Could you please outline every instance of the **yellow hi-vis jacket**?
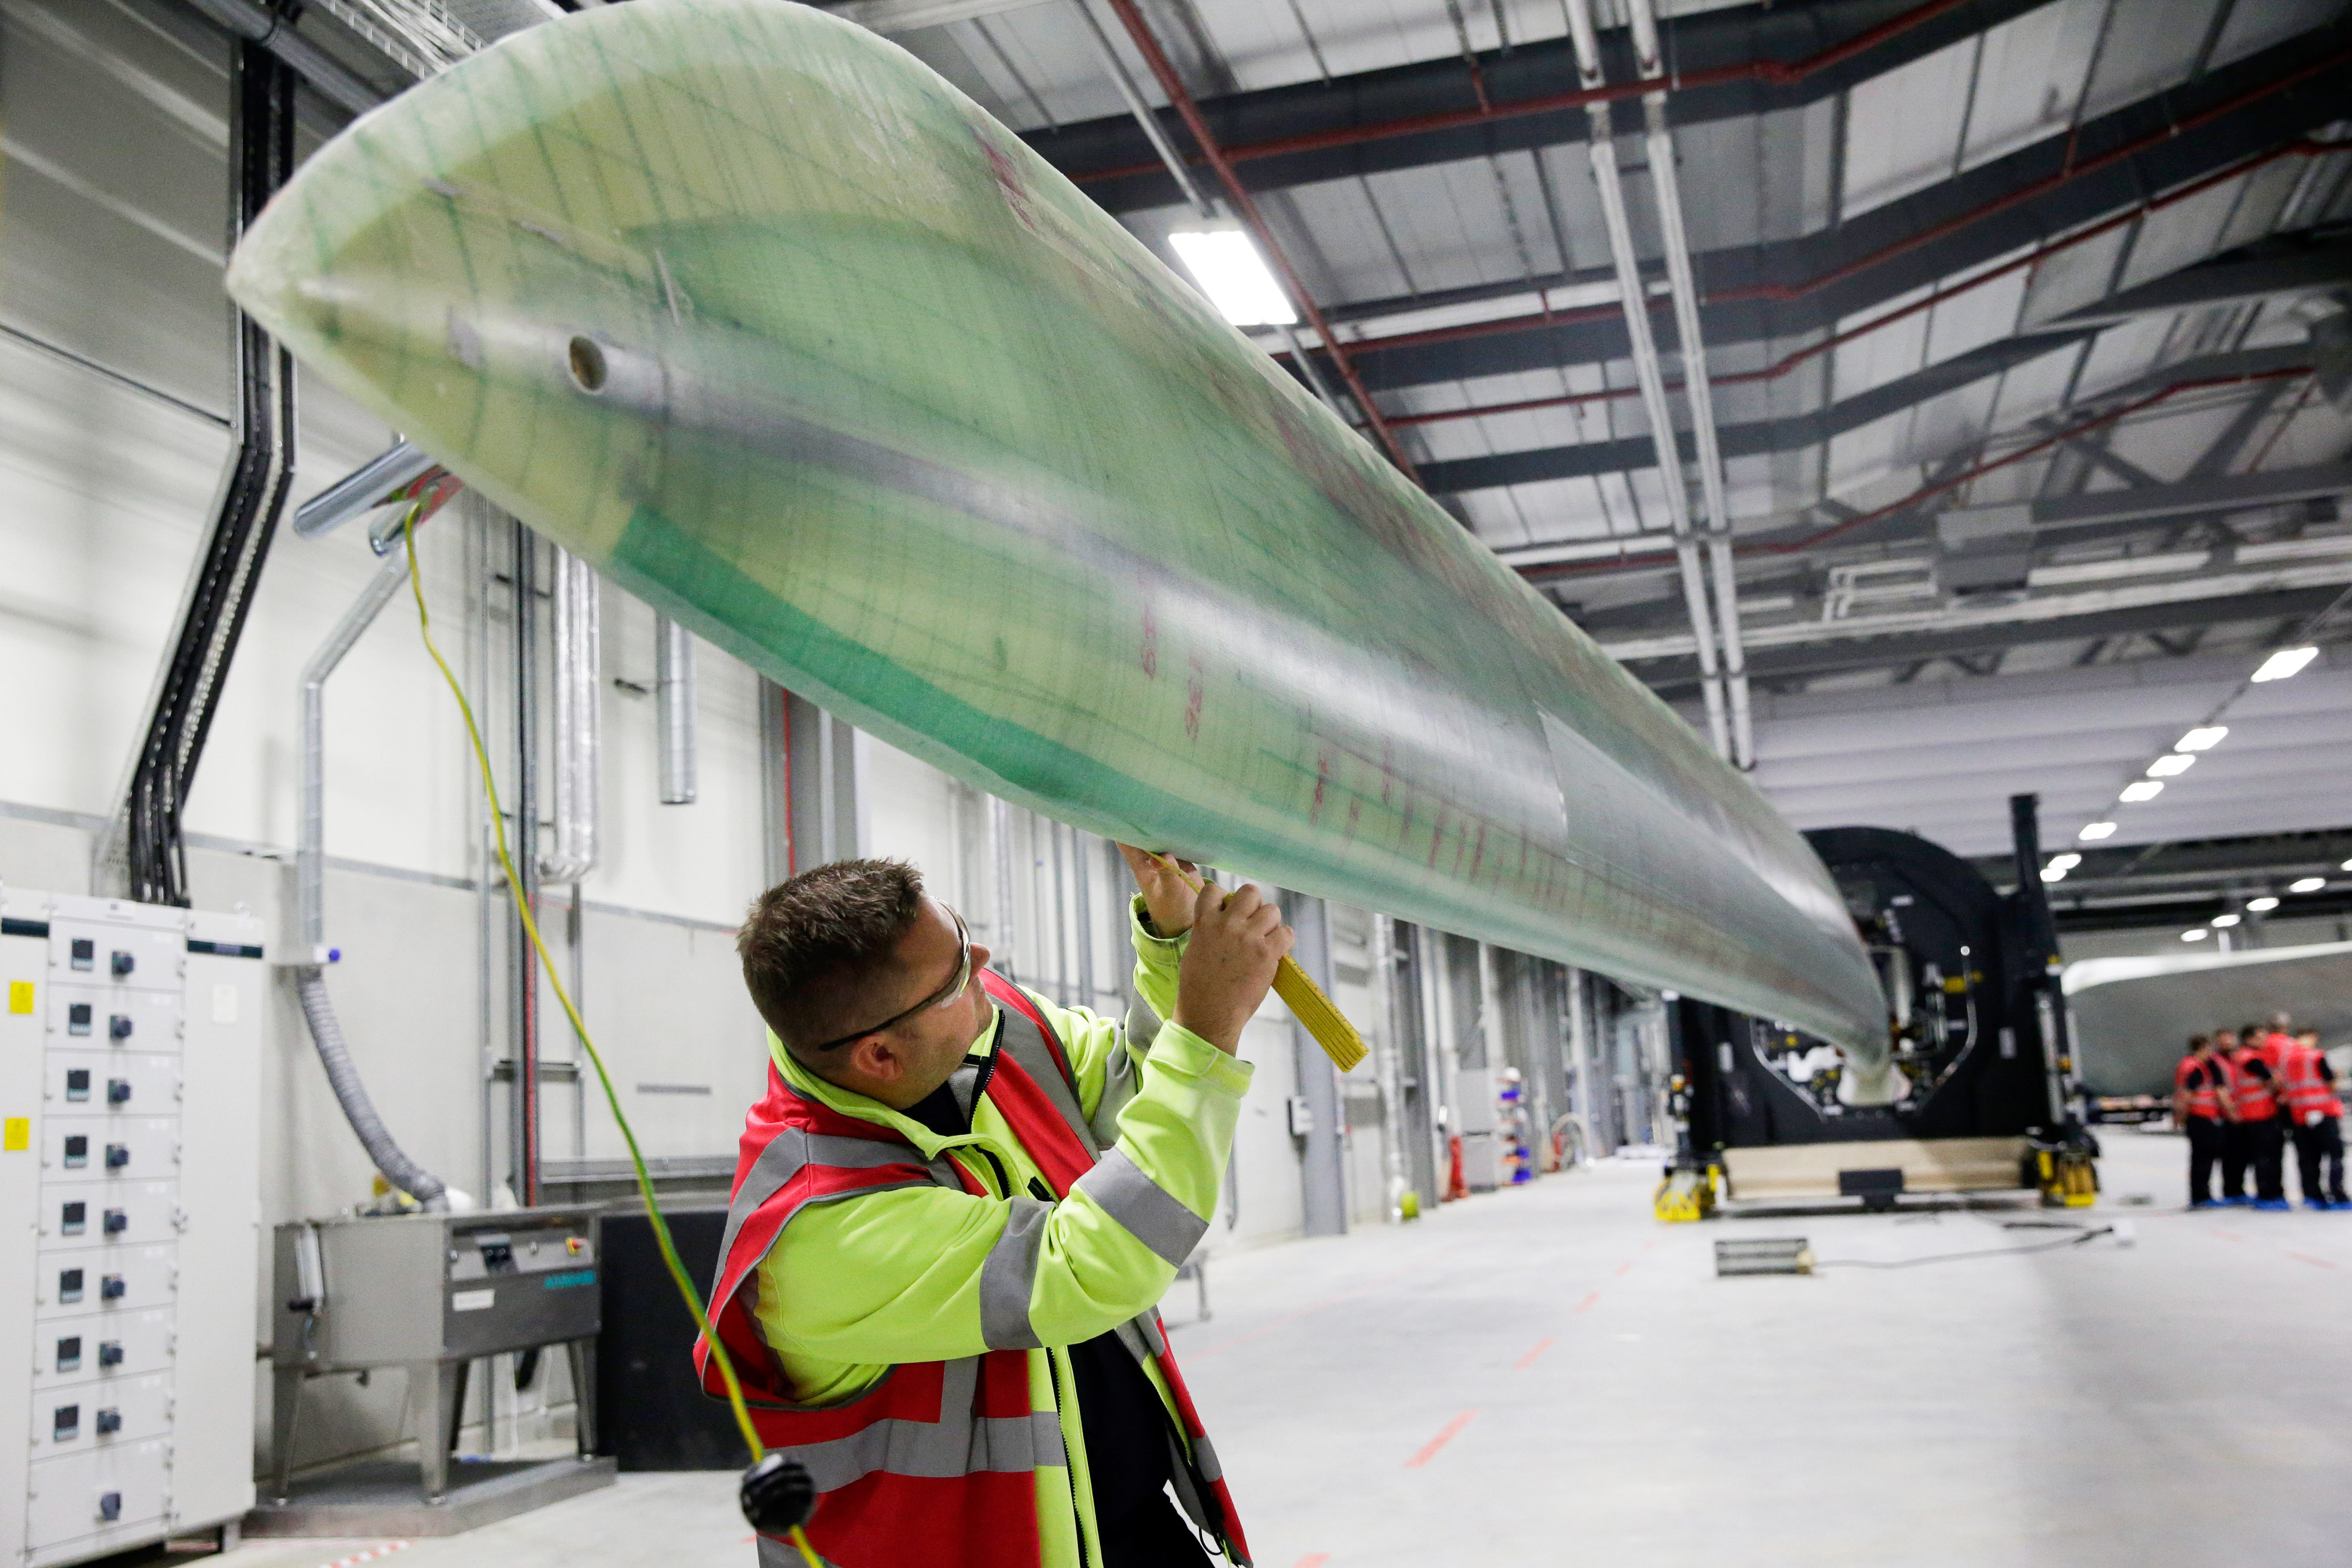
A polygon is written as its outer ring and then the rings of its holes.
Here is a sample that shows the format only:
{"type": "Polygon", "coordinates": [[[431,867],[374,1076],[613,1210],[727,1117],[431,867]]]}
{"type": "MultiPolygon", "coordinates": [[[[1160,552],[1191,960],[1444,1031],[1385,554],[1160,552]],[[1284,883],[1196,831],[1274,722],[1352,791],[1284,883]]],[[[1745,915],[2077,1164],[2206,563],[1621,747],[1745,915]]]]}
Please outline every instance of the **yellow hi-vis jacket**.
{"type": "MultiPolygon", "coordinates": [[[[1187,1431],[1190,1464],[1175,1467],[1179,1496],[1198,1522],[1213,1527],[1219,1508],[1194,1494],[1193,1479],[1217,1484],[1220,1470],[1179,1383],[1171,1387],[1155,1307],[1213,1214],[1251,1068],[1171,1022],[1183,937],[1162,939],[1146,927],[1139,899],[1132,919],[1139,1007],[1123,1023],[1026,994],[1066,1052],[1080,1113],[1104,1157],[1057,1202],[1042,1203],[1049,1172],[987,1093],[971,1101],[971,1132],[949,1138],[877,1102],[816,1078],[771,1038],[774,1071],[787,1093],[903,1139],[926,1166],[950,1162],[965,1189],[919,1181],[796,1207],[756,1265],[753,1318],[798,1408],[844,1406],[909,1364],[960,1363],[992,1351],[1025,1350],[1030,1410],[1056,1416],[1060,1455],[1043,1448],[1033,1475],[1040,1568],[1097,1568],[1102,1563],[1069,1346],[1117,1330],[1129,1343],[1179,1431],[1187,1431]]],[[[992,1056],[1022,1023],[1003,1004],[972,1054],[992,1056]]],[[[908,1563],[924,1560],[924,1520],[907,1520],[908,1563]]]]}

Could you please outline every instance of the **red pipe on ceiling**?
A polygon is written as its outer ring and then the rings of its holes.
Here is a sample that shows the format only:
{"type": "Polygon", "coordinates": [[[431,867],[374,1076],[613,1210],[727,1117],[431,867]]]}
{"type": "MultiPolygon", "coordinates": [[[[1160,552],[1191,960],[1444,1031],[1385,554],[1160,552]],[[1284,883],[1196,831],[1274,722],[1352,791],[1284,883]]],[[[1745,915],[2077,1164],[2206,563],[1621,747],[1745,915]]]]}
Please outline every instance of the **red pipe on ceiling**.
{"type": "MultiPolygon", "coordinates": [[[[1762,300],[1786,302],[1797,300],[1957,232],[1979,221],[2102,171],[2219,118],[2352,61],[2352,48],[2336,53],[2174,124],[2058,171],[1905,238],[1896,240],[1801,283],[1752,285],[1706,294],[1701,303],[1713,304],[1762,300]]],[[[1421,346],[1530,330],[1614,317],[1617,305],[1562,312],[1546,311],[1456,326],[1352,340],[1349,347],[1357,351],[1421,346]]],[[[2281,152],[2314,145],[2324,151],[2340,150],[2324,143],[2297,142],[2281,152]]]]}
{"type": "MultiPolygon", "coordinates": [[[[1802,348],[1759,370],[1715,375],[1717,385],[1764,382],[1777,380],[1813,359],[2030,266],[2289,156],[2314,157],[2352,149],[2352,141],[2334,142],[2305,139],[2261,152],[2158,197],[2137,204],[2056,242],[1802,348]]],[[[1391,425],[1405,426],[1639,396],[1637,388],[1631,387],[1388,417],[1391,425]]],[[[1387,342],[1387,339],[1359,340],[1354,348],[1387,342]]],[[[1670,390],[1680,390],[1680,383],[1670,383],[1670,390]]]]}
{"type": "MultiPolygon", "coordinates": [[[[1653,81],[1632,80],[1496,104],[1486,101],[1482,78],[1472,78],[1478,104],[1464,109],[1415,115],[1362,125],[1232,145],[1222,150],[1222,157],[1234,163],[1385,140],[1410,134],[1450,130],[1640,97],[1657,89],[1653,81]]],[[[1682,91],[1748,80],[1788,86],[1837,65],[1966,4],[1968,0],[1931,0],[1840,44],[1793,63],[1764,58],[1675,75],[1670,90],[1682,91]]],[[[1157,162],[1090,172],[1070,177],[1082,185],[1160,172],[1157,162]]]]}
{"type": "MultiPolygon", "coordinates": [[[[2249,384],[2311,374],[2311,366],[2293,366],[2239,375],[2184,379],[2103,413],[2092,416],[2000,457],[1984,461],[1869,512],[1846,518],[1794,540],[1759,541],[1734,547],[1739,556],[1783,556],[1800,553],[1856,528],[1885,518],[2068,441],[2116,423],[2187,392],[2249,384]]],[[[1576,563],[1555,563],[1517,568],[1522,576],[1536,580],[1670,566],[1676,560],[1671,550],[1576,563]]]]}
{"type": "Polygon", "coordinates": [[[1351,360],[1335,337],[1257,208],[1149,26],[1131,0],[1108,1],[1208,162],[1218,174],[1237,208],[1327,350],[1358,405],[1399,468],[1418,484],[1418,473],[1357,373],[1351,360]]]}

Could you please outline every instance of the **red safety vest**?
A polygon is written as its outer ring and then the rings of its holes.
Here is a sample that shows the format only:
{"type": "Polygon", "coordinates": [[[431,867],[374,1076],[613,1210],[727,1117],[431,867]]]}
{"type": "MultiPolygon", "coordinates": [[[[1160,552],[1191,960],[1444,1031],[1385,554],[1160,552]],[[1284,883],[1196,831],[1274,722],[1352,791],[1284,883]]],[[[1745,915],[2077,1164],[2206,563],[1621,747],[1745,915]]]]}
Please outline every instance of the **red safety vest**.
{"type": "MultiPolygon", "coordinates": [[[[1041,1559],[1035,1470],[1067,1464],[1057,1411],[1032,1408],[1026,1350],[996,1350],[953,1361],[898,1364],[870,1390],[844,1405],[811,1409],[793,1404],[782,1372],[758,1329],[747,1284],[788,1223],[805,1205],[929,1184],[988,1197],[987,1188],[945,1156],[931,1164],[895,1131],[837,1113],[792,1088],[772,1064],[767,1095],[749,1112],[710,1310],[767,1447],[787,1451],[810,1469],[820,1500],[807,1533],[833,1568],[902,1568],[919,1562],[964,1568],[1035,1568],[1041,1559]]],[[[1003,1017],[997,1060],[983,1091],[1061,1199],[1099,1157],[1061,1042],[1026,994],[985,969],[981,979],[1003,1017]]],[[[1153,1309],[1132,1321],[1141,1349],[1164,1377],[1189,1442],[1176,1489],[1198,1523],[1246,1568],[1250,1560],[1228,1490],[1153,1309]]],[[[706,1392],[723,1398],[725,1386],[703,1341],[693,1351],[706,1392]]],[[[797,1555],[762,1537],[762,1563],[797,1563],[797,1555]]]]}
{"type": "Polygon", "coordinates": [[[2217,1061],[2188,1054],[2182,1058],[2176,1070],[2175,1090],[2186,1096],[2188,1114],[2208,1119],[2219,1119],[2222,1114],[2218,1082],[2219,1076],[2224,1070],[2217,1061]],[[2200,1070],[2202,1082],[2194,1087],[2188,1083],[2191,1070],[2200,1070]]]}
{"type": "Polygon", "coordinates": [[[2320,1073],[2325,1059],[2319,1051],[2294,1044],[2286,1051],[2283,1070],[2283,1092],[2291,1121],[2296,1125],[2313,1124],[2314,1117],[2342,1117],[2345,1109],[2331,1082],[2320,1073]]]}
{"type": "Polygon", "coordinates": [[[2277,1114],[2276,1077],[2254,1077],[2244,1071],[2251,1062],[2261,1061],[2269,1065],[2260,1046],[2241,1046],[2231,1059],[2231,1091],[2241,1123],[2270,1120],[2277,1114]]]}

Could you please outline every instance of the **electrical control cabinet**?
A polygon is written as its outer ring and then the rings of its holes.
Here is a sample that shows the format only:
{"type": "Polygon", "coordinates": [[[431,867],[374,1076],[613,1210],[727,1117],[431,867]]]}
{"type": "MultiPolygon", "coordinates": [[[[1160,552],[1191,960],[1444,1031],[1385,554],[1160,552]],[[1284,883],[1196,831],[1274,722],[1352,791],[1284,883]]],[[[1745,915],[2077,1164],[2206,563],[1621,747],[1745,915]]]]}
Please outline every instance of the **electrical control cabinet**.
{"type": "Polygon", "coordinates": [[[0,887],[0,1568],[52,1568],[238,1519],[254,1502],[251,1464],[259,1236],[258,1162],[259,1040],[268,978],[257,918],[0,887]]]}

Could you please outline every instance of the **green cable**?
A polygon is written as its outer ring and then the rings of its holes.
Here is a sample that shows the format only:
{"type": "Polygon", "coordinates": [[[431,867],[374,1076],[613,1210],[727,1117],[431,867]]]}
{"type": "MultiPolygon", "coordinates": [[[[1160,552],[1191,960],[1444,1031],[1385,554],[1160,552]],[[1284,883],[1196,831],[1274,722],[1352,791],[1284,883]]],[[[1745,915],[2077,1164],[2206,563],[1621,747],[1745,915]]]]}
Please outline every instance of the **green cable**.
{"type": "MultiPolygon", "coordinates": [[[[635,1180],[665,1264],[719,1370],[733,1416],[755,1465],[764,1456],[764,1446],[752,1421],[736,1371],[676,1249],[669,1228],[656,1197],[634,1130],[623,1109],[603,1058],[561,979],[527,900],[520,896],[520,882],[510,855],[494,778],[476,717],[461,686],[434,641],[418,566],[414,530],[422,502],[403,518],[403,534],[423,643],[460,708],[488,804],[498,855],[526,932],[545,969],[549,982],[593,1067],[609,1106],[626,1144],[635,1180]]],[[[824,1568],[801,1528],[795,1525],[790,1534],[807,1568],[824,1568]]]]}

